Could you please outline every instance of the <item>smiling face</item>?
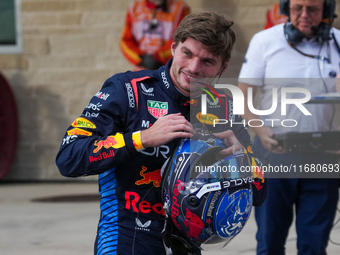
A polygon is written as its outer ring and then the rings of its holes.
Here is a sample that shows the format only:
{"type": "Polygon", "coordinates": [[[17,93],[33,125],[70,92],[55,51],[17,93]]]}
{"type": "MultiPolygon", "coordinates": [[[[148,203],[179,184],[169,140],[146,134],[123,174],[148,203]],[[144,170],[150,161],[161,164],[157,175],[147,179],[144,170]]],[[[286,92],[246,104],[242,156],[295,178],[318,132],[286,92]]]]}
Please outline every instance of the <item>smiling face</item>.
{"type": "Polygon", "coordinates": [[[307,38],[311,38],[315,33],[310,28],[314,26],[317,27],[320,23],[322,21],[324,0],[290,0],[290,18],[292,25],[299,29],[307,38]]]}
{"type": "Polygon", "coordinates": [[[189,97],[191,92],[192,96],[199,94],[201,90],[192,84],[196,82],[202,82],[210,84],[212,80],[223,72],[227,68],[228,62],[222,64],[222,57],[214,55],[204,47],[205,45],[192,38],[188,38],[183,42],[177,44],[173,43],[171,48],[173,57],[173,61],[170,70],[170,76],[175,86],[185,95],[189,97]]]}

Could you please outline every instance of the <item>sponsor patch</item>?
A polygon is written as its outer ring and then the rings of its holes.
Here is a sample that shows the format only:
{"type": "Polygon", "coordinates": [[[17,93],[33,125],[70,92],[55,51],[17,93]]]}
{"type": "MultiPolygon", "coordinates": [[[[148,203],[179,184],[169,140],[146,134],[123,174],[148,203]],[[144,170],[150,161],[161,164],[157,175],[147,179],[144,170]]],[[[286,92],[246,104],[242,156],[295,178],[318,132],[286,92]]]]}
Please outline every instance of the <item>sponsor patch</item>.
{"type": "Polygon", "coordinates": [[[133,191],[125,191],[125,199],[126,203],[125,204],[125,208],[126,210],[130,210],[136,213],[148,214],[152,212],[154,212],[163,216],[164,216],[163,204],[161,202],[154,204],[146,200],[142,200],[138,193],[137,193],[133,191]]]}
{"type": "Polygon", "coordinates": [[[98,147],[92,151],[94,152],[95,153],[99,152],[102,148],[109,149],[109,148],[113,148],[117,149],[125,146],[125,141],[123,135],[119,133],[118,133],[114,136],[108,136],[107,139],[103,140],[99,140],[95,141],[94,145],[98,147]]]}
{"type": "Polygon", "coordinates": [[[127,94],[129,103],[129,107],[132,108],[134,108],[136,105],[133,89],[130,83],[125,83],[126,88],[127,90],[127,94]]]}
{"type": "Polygon", "coordinates": [[[96,97],[105,101],[106,99],[107,101],[107,98],[111,95],[109,93],[105,93],[100,91],[101,92],[96,93],[95,97],[96,97]]]}
{"type": "Polygon", "coordinates": [[[150,232],[149,226],[151,225],[152,221],[150,220],[147,221],[143,224],[137,217],[136,220],[136,225],[135,229],[138,230],[149,232],[150,232]]]}
{"type": "Polygon", "coordinates": [[[78,118],[72,123],[73,128],[74,127],[87,128],[94,129],[97,127],[90,121],[85,118],[81,117],[78,118]]]}
{"type": "Polygon", "coordinates": [[[62,145],[69,144],[75,141],[78,137],[77,135],[69,135],[71,136],[64,137],[63,140],[62,145]]]}
{"type": "Polygon", "coordinates": [[[139,84],[141,84],[142,92],[144,95],[150,96],[154,96],[153,91],[154,93],[154,89],[153,87],[147,88],[145,84],[141,83],[139,84]]]}
{"type": "Polygon", "coordinates": [[[68,129],[67,133],[69,136],[74,135],[80,135],[91,136],[92,134],[93,133],[82,129],[76,128],[73,129],[69,130],[68,129]]]}
{"type": "Polygon", "coordinates": [[[166,88],[169,89],[170,85],[168,81],[164,70],[161,74],[162,80],[166,88]]]}
{"type": "Polygon", "coordinates": [[[140,174],[143,178],[142,179],[135,182],[136,185],[141,185],[153,183],[154,187],[160,187],[161,179],[160,169],[156,170],[151,172],[145,173],[147,171],[147,167],[143,166],[142,167],[142,171],[141,169],[140,174]]]}
{"type": "Polygon", "coordinates": [[[209,113],[205,115],[204,115],[200,112],[196,114],[196,118],[202,123],[209,125],[213,125],[215,123],[215,124],[219,122],[219,118],[215,115],[213,114],[209,114],[209,113]],[[214,121],[215,119],[215,122],[214,121]]]}
{"type": "Polygon", "coordinates": [[[101,109],[102,104],[99,103],[95,104],[91,103],[84,108],[88,109],[92,109],[94,111],[100,111],[100,107],[101,109]]]}
{"type": "Polygon", "coordinates": [[[168,112],[168,103],[166,102],[162,102],[158,101],[148,100],[148,110],[151,115],[158,119],[158,118],[167,114],[168,112]]]}
{"type": "Polygon", "coordinates": [[[196,107],[198,104],[198,100],[194,99],[190,99],[192,100],[188,100],[184,105],[185,106],[190,105],[196,107]]]}
{"type": "Polygon", "coordinates": [[[90,163],[101,161],[101,160],[109,158],[116,156],[115,155],[113,150],[109,151],[107,154],[107,152],[103,152],[98,155],[100,156],[89,156],[89,159],[90,163]]]}

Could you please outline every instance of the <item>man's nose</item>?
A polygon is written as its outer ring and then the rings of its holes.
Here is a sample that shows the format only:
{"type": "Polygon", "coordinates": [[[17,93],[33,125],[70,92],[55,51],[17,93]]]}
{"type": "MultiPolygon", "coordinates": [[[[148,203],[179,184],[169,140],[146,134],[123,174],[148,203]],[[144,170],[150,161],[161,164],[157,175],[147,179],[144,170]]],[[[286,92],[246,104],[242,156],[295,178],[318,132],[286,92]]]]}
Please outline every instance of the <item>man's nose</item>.
{"type": "Polygon", "coordinates": [[[301,10],[301,16],[309,16],[309,10],[305,7],[304,6],[301,10]]]}
{"type": "Polygon", "coordinates": [[[189,70],[193,73],[199,72],[198,71],[200,67],[200,60],[198,58],[194,58],[190,60],[189,66],[189,70]]]}

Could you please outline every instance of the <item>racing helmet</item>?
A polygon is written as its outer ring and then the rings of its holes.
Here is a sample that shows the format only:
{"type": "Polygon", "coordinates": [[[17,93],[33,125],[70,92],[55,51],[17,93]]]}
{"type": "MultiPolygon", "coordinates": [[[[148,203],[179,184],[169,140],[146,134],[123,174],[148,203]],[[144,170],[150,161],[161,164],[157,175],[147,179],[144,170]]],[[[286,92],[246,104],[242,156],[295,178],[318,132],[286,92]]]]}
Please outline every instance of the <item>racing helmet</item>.
{"type": "Polygon", "coordinates": [[[172,157],[165,162],[162,168],[162,196],[166,218],[176,231],[172,231],[170,238],[178,238],[185,242],[187,246],[195,247],[202,250],[218,249],[223,247],[243,229],[250,216],[253,202],[252,185],[254,179],[252,171],[245,171],[251,169],[251,161],[245,149],[241,146],[234,146],[234,154],[226,158],[218,158],[219,152],[227,147],[223,141],[208,133],[197,133],[190,139],[182,139],[172,157]]]}

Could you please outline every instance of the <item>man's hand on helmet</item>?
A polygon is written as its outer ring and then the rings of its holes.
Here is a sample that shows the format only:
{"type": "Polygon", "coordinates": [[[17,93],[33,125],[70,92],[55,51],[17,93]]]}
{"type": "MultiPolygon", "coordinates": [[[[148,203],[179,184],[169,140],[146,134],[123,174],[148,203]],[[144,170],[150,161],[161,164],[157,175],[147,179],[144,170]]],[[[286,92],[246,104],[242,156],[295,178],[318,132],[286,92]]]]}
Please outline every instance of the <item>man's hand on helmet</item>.
{"type": "Polygon", "coordinates": [[[157,147],[177,138],[190,138],[195,132],[191,123],[187,120],[179,113],[175,114],[171,114],[160,117],[151,127],[145,130],[141,131],[141,138],[142,144],[144,148],[153,147],[157,147]]]}
{"type": "Polygon", "coordinates": [[[220,156],[232,156],[235,150],[236,149],[238,150],[242,148],[241,144],[236,137],[233,131],[231,130],[227,130],[219,133],[214,133],[213,135],[222,140],[228,147],[229,148],[224,149],[220,152],[220,156]],[[240,148],[235,148],[235,146],[240,147],[240,148]]]}

